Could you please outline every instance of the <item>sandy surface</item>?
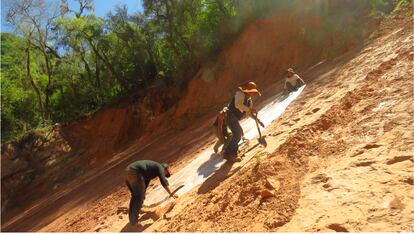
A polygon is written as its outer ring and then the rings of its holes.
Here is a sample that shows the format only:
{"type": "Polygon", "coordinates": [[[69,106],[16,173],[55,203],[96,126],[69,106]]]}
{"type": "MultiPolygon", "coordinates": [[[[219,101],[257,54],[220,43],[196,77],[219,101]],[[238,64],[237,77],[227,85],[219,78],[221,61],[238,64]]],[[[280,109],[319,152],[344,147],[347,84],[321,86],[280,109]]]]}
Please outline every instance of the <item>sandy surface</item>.
{"type": "Polygon", "coordinates": [[[350,56],[348,61],[330,68],[315,70],[315,77],[295,103],[276,121],[267,130],[269,147],[251,152],[261,157],[240,169],[235,175],[231,173],[237,165],[222,167],[215,177],[198,188],[191,197],[185,198],[185,205],[181,206],[181,201],[161,219],[150,226],[145,231],[239,231],[329,231],[413,231],[414,204],[413,199],[413,99],[413,36],[411,20],[396,19],[385,25],[376,38],[359,52],[350,56]]]}

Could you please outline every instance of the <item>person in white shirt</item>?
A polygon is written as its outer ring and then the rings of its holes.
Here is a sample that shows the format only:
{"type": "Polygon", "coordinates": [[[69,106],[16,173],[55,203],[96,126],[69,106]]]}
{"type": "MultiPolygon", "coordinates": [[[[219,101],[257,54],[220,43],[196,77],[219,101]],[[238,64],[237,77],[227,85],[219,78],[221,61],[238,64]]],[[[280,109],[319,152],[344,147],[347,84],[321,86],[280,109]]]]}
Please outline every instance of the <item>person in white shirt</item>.
{"type": "Polygon", "coordinates": [[[253,107],[252,96],[255,94],[261,95],[257,88],[256,84],[253,82],[250,82],[243,84],[238,87],[239,90],[235,93],[235,96],[231,100],[228,106],[227,124],[232,134],[228,144],[224,150],[223,158],[233,161],[237,160],[238,152],[238,143],[241,139],[242,133],[242,128],[239,122],[246,114],[248,114],[253,117],[257,112],[253,107]]]}
{"type": "Polygon", "coordinates": [[[305,83],[297,74],[292,68],[288,68],[290,69],[287,69],[287,76],[284,87],[283,94],[284,95],[286,95],[290,93],[291,92],[297,91],[301,86],[305,85],[305,83]]]}

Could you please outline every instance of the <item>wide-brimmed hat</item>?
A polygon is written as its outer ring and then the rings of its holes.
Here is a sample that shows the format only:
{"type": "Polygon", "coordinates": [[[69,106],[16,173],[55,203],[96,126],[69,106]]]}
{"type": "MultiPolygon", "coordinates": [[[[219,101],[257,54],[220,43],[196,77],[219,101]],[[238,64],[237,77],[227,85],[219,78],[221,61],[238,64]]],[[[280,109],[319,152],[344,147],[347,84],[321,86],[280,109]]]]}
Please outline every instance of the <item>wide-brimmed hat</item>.
{"type": "Polygon", "coordinates": [[[294,73],[297,73],[291,68],[289,68],[285,71],[292,73],[296,74],[294,73]]]}
{"type": "Polygon", "coordinates": [[[240,91],[244,92],[245,93],[257,93],[260,97],[261,95],[262,94],[258,91],[257,86],[254,82],[249,82],[244,84],[243,84],[238,87],[240,91]]]}

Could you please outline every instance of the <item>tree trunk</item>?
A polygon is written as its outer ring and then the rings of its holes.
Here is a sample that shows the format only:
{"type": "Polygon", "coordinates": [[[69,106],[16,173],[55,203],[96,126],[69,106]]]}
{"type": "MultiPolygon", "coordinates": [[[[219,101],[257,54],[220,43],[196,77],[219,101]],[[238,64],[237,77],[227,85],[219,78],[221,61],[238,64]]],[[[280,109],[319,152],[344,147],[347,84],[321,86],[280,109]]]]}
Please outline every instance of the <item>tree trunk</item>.
{"type": "Polygon", "coordinates": [[[225,8],[223,0],[216,0],[216,3],[220,11],[221,11],[224,16],[228,16],[229,14],[226,8],[225,8]]]}
{"type": "Polygon", "coordinates": [[[85,54],[83,50],[80,50],[80,55],[81,59],[83,62],[85,66],[88,76],[88,78],[93,85],[93,78],[92,80],[91,70],[88,63],[85,58],[85,54]]]}
{"type": "Polygon", "coordinates": [[[109,61],[109,60],[104,52],[101,54],[96,46],[96,44],[95,46],[90,38],[86,38],[92,49],[97,57],[104,62],[104,63],[107,69],[108,68],[111,73],[119,82],[126,90],[127,86],[127,85],[124,80],[115,70],[113,66],[109,61]]]}
{"type": "Polygon", "coordinates": [[[101,84],[100,79],[100,75],[99,60],[97,56],[95,56],[95,70],[96,80],[96,84],[100,89],[101,84]]]}
{"type": "Polygon", "coordinates": [[[42,99],[40,90],[34,81],[34,80],[31,74],[30,63],[30,50],[31,44],[29,40],[28,45],[27,49],[26,47],[27,62],[26,67],[27,71],[27,75],[30,81],[30,83],[32,87],[35,92],[38,99],[38,103],[40,112],[43,120],[44,118],[44,111],[42,99]]]}
{"type": "Polygon", "coordinates": [[[52,77],[51,72],[50,61],[46,52],[44,50],[43,53],[45,60],[47,71],[48,78],[48,82],[44,92],[45,94],[45,118],[49,120],[50,118],[50,109],[49,111],[50,95],[52,94],[51,85],[51,81],[52,77]]]}

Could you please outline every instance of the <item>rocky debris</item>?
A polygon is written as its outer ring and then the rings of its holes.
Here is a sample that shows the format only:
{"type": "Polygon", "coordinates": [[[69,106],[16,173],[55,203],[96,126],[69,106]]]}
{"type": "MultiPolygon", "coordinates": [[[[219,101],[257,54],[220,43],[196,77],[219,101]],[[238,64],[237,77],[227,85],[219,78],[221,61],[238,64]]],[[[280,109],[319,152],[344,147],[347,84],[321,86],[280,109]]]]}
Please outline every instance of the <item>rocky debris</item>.
{"type": "Polygon", "coordinates": [[[273,192],[266,189],[260,191],[260,196],[265,199],[267,198],[274,197],[275,195],[273,192]]]}
{"type": "Polygon", "coordinates": [[[275,191],[278,191],[280,187],[280,183],[279,180],[278,180],[274,178],[266,178],[266,183],[267,181],[266,185],[270,188],[275,191]]]}
{"type": "Polygon", "coordinates": [[[116,213],[117,215],[122,214],[128,214],[128,208],[126,207],[118,207],[116,213]]]}
{"type": "Polygon", "coordinates": [[[319,174],[313,177],[312,179],[312,183],[324,183],[328,182],[328,180],[332,179],[325,174],[323,173],[320,174],[319,174]]]}
{"type": "Polygon", "coordinates": [[[387,165],[391,165],[399,162],[404,162],[402,161],[408,160],[412,162],[414,162],[414,158],[413,155],[404,155],[402,156],[396,156],[391,159],[387,160],[386,163],[387,165]]]}
{"type": "Polygon", "coordinates": [[[335,223],[331,223],[333,224],[330,224],[326,226],[327,228],[332,230],[336,232],[349,232],[348,229],[343,226],[343,225],[335,223]]]}

